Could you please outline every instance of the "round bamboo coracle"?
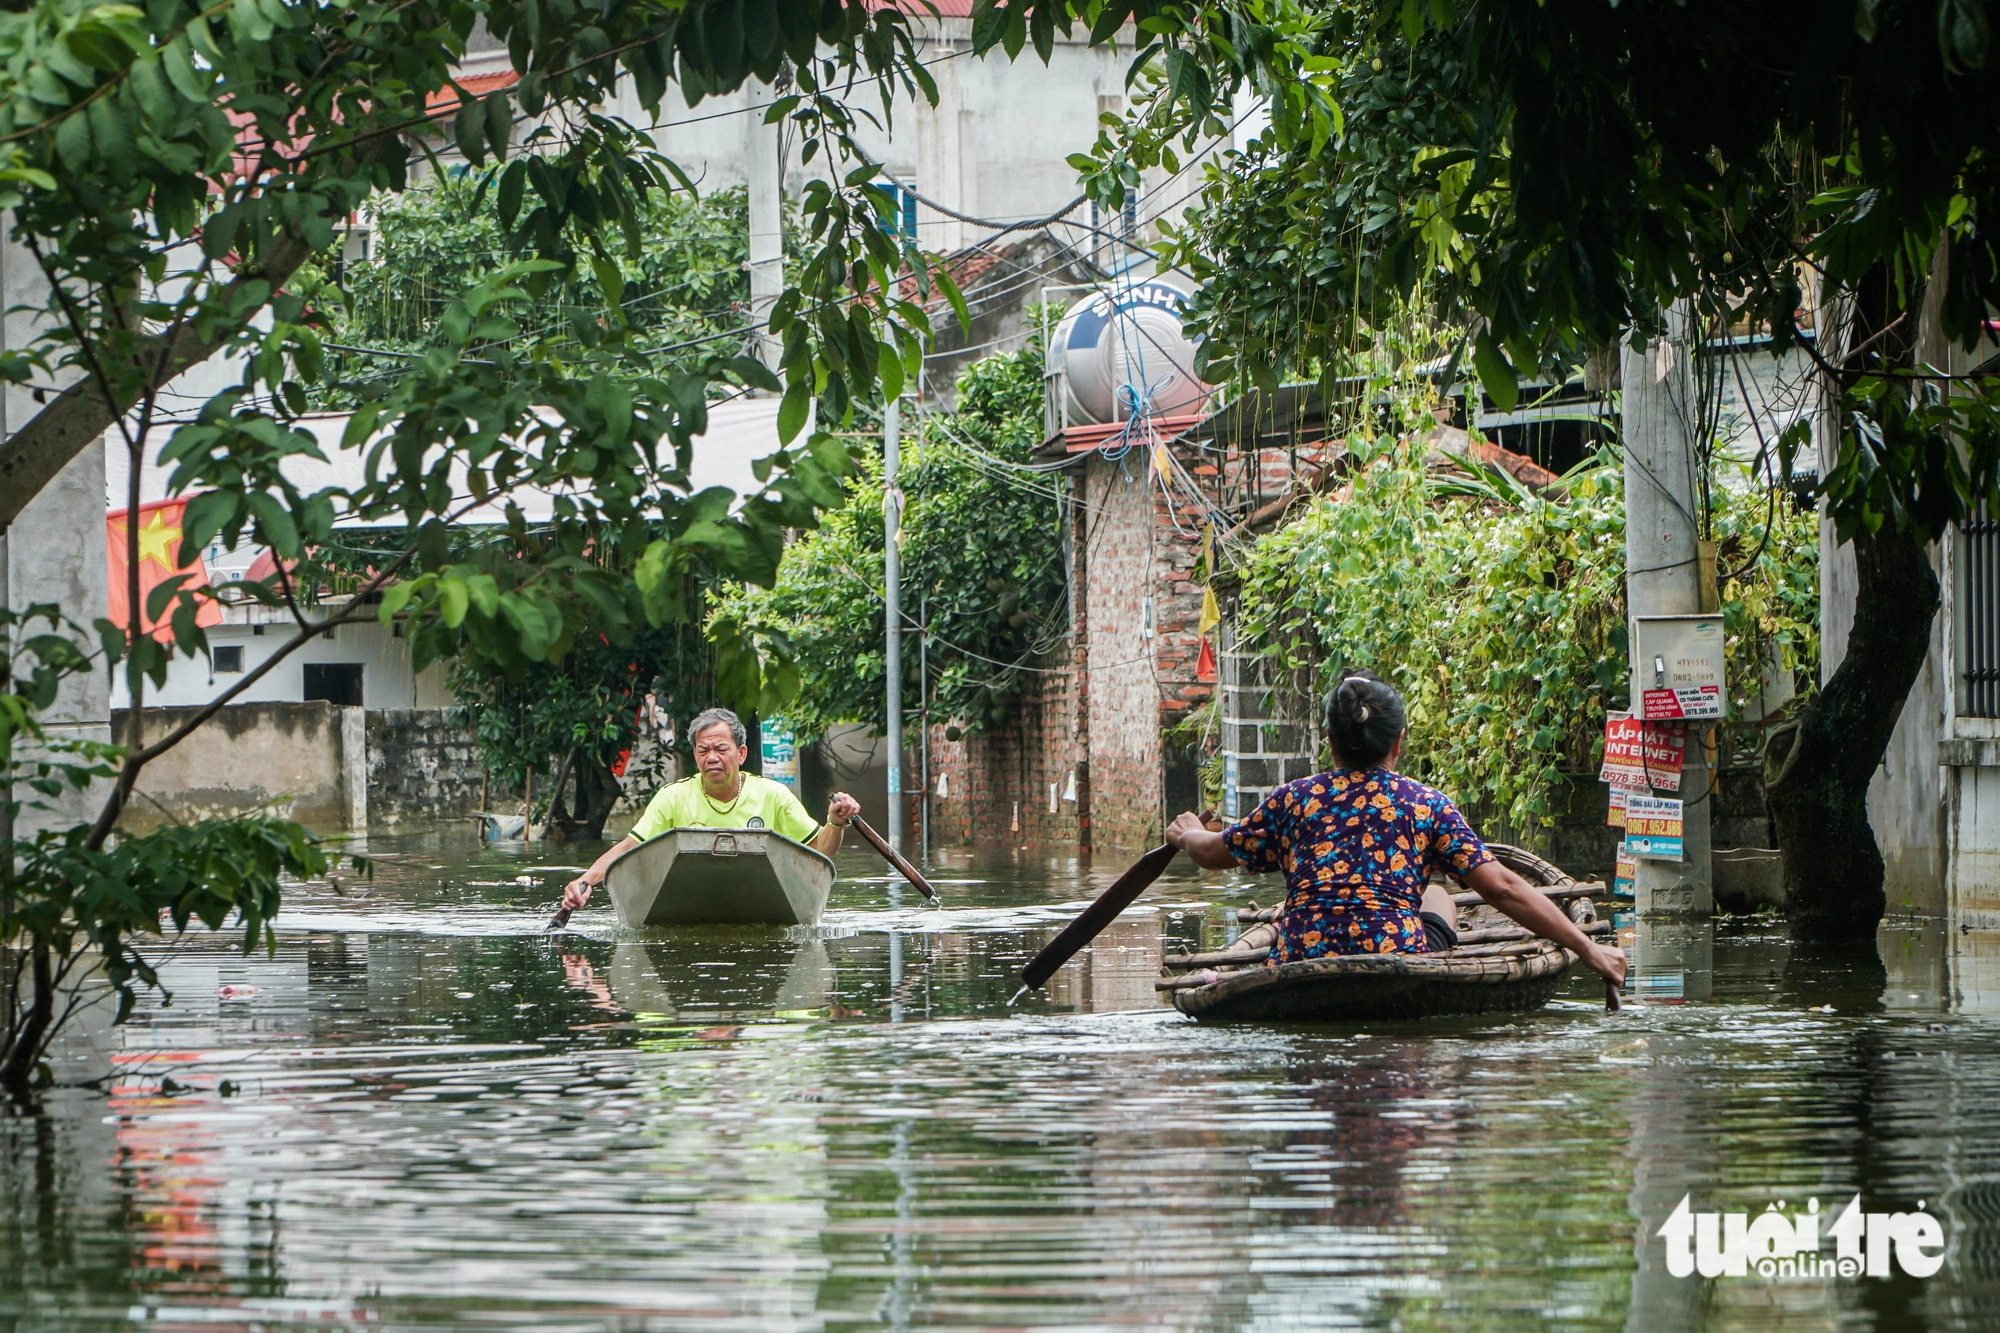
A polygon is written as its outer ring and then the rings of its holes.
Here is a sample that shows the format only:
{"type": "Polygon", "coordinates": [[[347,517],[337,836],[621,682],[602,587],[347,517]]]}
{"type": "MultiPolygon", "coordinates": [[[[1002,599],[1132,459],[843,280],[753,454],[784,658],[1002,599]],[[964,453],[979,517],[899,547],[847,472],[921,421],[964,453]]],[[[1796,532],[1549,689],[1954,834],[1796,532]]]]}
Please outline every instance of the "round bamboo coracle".
{"type": "MultiPolygon", "coordinates": [[[[1224,950],[1167,958],[1157,985],[1181,1011],[1199,1019],[1304,1019],[1368,1021],[1438,1015],[1529,1011],[1544,1006],[1578,960],[1575,954],[1518,926],[1474,893],[1452,895],[1460,911],[1458,947],[1442,953],[1337,955],[1274,966],[1264,966],[1281,909],[1259,909],[1254,903],[1237,914],[1251,928],[1224,950]]],[[[1488,844],[1498,860],[1560,903],[1588,936],[1608,933],[1610,925],[1597,921],[1593,896],[1605,893],[1602,883],[1581,883],[1541,856],[1506,844],[1488,844]]]]}

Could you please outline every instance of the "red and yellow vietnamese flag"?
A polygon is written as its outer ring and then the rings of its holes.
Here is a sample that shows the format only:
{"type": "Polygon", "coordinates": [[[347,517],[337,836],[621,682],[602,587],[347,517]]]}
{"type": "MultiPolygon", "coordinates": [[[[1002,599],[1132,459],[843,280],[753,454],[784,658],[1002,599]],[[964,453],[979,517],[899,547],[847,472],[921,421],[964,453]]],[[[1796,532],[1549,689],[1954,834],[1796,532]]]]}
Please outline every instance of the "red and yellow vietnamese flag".
{"type": "MultiPolygon", "coordinates": [[[[143,504],[139,509],[138,544],[140,615],[153,589],[163,580],[177,573],[187,574],[182,589],[206,587],[209,583],[205,564],[197,558],[184,572],[178,569],[185,498],[143,504]]],[[[128,605],[128,547],[127,510],[111,511],[107,521],[109,617],[114,623],[129,630],[133,610],[128,605]]],[[[199,608],[195,623],[205,628],[223,621],[221,605],[204,599],[199,608]]],[[[171,605],[164,621],[144,621],[144,631],[165,642],[171,635],[171,605]]]]}

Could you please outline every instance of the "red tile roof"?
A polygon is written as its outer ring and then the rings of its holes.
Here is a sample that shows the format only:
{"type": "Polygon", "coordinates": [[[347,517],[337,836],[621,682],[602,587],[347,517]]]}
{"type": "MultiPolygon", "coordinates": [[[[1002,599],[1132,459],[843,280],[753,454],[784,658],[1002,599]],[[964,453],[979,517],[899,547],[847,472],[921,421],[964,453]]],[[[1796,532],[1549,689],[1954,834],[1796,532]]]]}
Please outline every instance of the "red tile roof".
{"type": "MultiPolygon", "coordinates": [[[[1035,452],[1044,456],[1058,453],[1072,455],[1091,452],[1128,429],[1126,422],[1105,424],[1073,425],[1044,441],[1035,452]]],[[[1150,423],[1151,431],[1140,444],[1170,443],[1184,432],[1205,419],[1203,413],[1156,417],[1150,423]]]]}
{"type": "MultiPolygon", "coordinates": [[[[468,94],[480,98],[497,89],[513,86],[519,82],[520,75],[510,68],[502,71],[460,76],[456,81],[468,94]]],[[[459,99],[449,86],[431,94],[427,99],[426,106],[433,109],[458,105],[459,99]]]]}
{"type": "Polygon", "coordinates": [[[970,18],[973,12],[974,0],[884,0],[882,7],[894,7],[914,17],[930,17],[933,3],[938,17],[948,18],[970,18]]]}

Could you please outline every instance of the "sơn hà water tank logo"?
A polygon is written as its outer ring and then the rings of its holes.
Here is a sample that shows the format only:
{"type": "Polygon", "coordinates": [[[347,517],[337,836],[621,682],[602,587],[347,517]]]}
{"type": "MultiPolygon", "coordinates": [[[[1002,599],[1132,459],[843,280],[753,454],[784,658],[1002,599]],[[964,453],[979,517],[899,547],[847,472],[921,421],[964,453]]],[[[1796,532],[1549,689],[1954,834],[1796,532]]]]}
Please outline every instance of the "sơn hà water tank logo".
{"type": "Polygon", "coordinates": [[[1755,1217],[1742,1213],[1692,1212],[1687,1194],[1655,1234],[1666,1242],[1667,1267],[1671,1276],[1740,1277],[1754,1274],[1767,1279],[1889,1277],[1895,1267],[1915,1278],[1929,1278],[1944,1264],[1945,1235],[1940,1221],[1925,1212],[1922,1200],[1914,1213],[1863,1213],[1858,1192],[1823,1234],[1836,1243],[1833,1256],[1823,1254],[1820,1205],[1815,1197],[1804,1211],[1788,1210],[1780,1200],[1755,1217]]]}

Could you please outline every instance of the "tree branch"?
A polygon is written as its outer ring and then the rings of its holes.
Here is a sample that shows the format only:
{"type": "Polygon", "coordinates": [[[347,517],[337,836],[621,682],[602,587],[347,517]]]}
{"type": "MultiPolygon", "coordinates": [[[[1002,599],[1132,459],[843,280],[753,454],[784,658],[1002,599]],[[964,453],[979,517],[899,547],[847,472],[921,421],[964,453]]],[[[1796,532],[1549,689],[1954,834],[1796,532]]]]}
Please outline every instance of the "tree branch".
{"type": "MultiPolygon", "coordinates": [[[[141,355],[151,354],[152,368],[143,381],[112,400],[87,376],[64,391],[0,445],[0,529],[11,525],[34,497],[89,445],[122,420],[147,392],[156,391],[188,368],[211,357],[243,324],[233,321],[204,336],[190,320],[141,345],[141,355]]],[[[306,240],[283,232],[262,260],[239,271],[220,295],[221,304],[230,308],[235,294],[254,281],[268,282],[274,294],[315,253],[306,240]]],[[[246,322],[255,310],[244,309],[238,319],[246,322]]]]}
{"type": "MultiPolygon", "coordinates": [[[[162,738],[125,758],[135,786],[137,774],[142,767],[178,744],[273,669],[280,662],[325,630],[363,618],[364,599],[384,586],[418,551],[413,545],[403,551],[355,591],[347,607],[338,614],[302,627],[293,637],[282,644],[260,664],[162,738]]],[[[109,835],[123,809],[131,787],[121,791],[115,786],[85,845],[95,851],[109,835]]],[[[454,522],[479,504],[473,500],[458,510],[441,516],[446,523],[454,522]]]]}

